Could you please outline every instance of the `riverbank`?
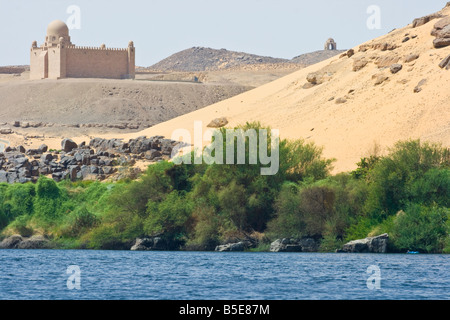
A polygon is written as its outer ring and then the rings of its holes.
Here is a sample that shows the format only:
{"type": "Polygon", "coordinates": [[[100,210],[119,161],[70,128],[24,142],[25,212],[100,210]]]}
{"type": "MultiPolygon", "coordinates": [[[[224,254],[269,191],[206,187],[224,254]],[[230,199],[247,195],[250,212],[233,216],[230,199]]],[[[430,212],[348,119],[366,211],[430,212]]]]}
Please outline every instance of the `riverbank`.
{"type": "MultiPolygon", "coordinates": [[[[163,244],[165,250],[213,251],[218,247],[225,251],[233,251],[237,248],[265,250],[279,239],[279,247],[286,251],[304,251],[306,239],[313,239],[317,251],[332,252],[345,249],[344,244],[357,240],[349,250],[380,247],[364,239],[389,233],[389,252],[416,251],[426,253],[450,253],[450,199],[448,149],[441,146],[417,141],[399,142],[389,155],[382,157],[374,156],[362,159],[356,171],[335,175],[329,174],[333,161],[322,157],[320,148],[303,140],[291,141],[281,140],[279,147],[279,172],[275,175],[261,175],[262,165],[176,164],[172,162],[162,161],[152,164],[144,172],[114,180],[91,181],[66,178],[59,181],[41,175],[35,183],[13,184],[0,184],[0,234],[5,237],[17,234],[23,237],[41,235],[52,240],[62,248],[80,249],[130,250],[140,238],[150,250],[163,244]]],[[[261,130],[260,124],[248,124],[243,129],[261,130]]],[[[9,178],[9,170],[17,170],[18,163],[6,171],[9,178]]],[[[20,173],[27,174],[27,168],[19,168],[20,173]]],[[[78,161],[75,154],[69,161],[78,161]]],[[[53,166],[57,171],[63,168],[53,166]]]]}

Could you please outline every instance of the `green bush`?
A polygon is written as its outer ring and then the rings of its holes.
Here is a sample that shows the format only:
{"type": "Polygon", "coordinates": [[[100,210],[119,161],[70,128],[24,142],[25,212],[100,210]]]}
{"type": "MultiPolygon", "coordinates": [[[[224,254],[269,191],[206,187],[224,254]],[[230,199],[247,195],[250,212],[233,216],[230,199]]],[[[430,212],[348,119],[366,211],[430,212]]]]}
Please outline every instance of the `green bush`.
{"type": "Polygon", "coordinates": [[[78,237],[100,224],[100,219],[94,214],[88,211],[85,206],[81,205],[73,211],[66,217],[62,227],[61,228],[61,235],[65,237],[78,237]]]}
{"type": "Polygon", "coordinates": [[[449,150],[440,146],[435,144],[423,143],[418,140],[397,143],[388,156],[385,157],[378,161],[368,175],[370,191],[368,200],[366,204],[366,211],[373,217],[380,221],[404,208],[406,204],[420,200],[429,205],[433,200],[439,203],[448,201],[448,178],[446,182],[444,177],[448,177],[448,173],[437,174],[436,170],[448,170],[450,163],[449,150]],[[428,190],[418,191],[417,185],[427,186],[428,190]],[[433,179],[433,181],[428,181],[423,179],[433,179]],[[434,170],[434,172],[428,172],[434,170]]]}
{"type": "Polygon", "coordinates": [[[185,196],[184,192],[172,191],[162,202],[157,202],[150,200],[147,209],[148,216],[144,223],[144,233],[151,236],[163,235],[171,240],[186,240],[187,234],[187,224],[192,211],[192,203],[185,196]]]}
{"type": "Polygon", "coordinates": [[[5,194],[4,199],[4,204],[5,212],[9,219],[12,220],[19,216],[24,215],[31,215],[33,212],[33,201],[36,194],[35,187],[32,183],[28,183],[26,184],[14,184],[8,187],[5,194]]]}
{"type": "Polygon", "coordinates": [[[215,249],[216,246],[220,244],[220,237],[219,233],[221,222],[221,218],[215,212],[213,208],[206,206],[198,206],[193,210],[192,217],[192,223],[193,227],[189,234],[189,238],[187,242],[186,247],[191,250],[199,250],[201,251],[206,250],[210,251],[215,249]]]}
{"type": "Polygon", "coordinates": [[[81,239],[87,243],[89,248],[95,249],[108,250],[129,250],[132,243],[131,239],[124,240],[119,230],[114,226],[102,224],[98,228],[94,228],[91,232],[83,236],[81,239]]]}
{"type": "Polygon", "coordinates": [[[408,206],[406,210],[398,213],[393,226],[392,233],[392,240],[394,245],[398,250],[403,251],[411,250],[412,251],[418,251],[428,253],[433,253],[442,252],[448,237],[448,233],[447,222],[450,216],[450,211],[445,208],[440,208],[436,206],[430,207],[426,207],[421,205],[413,204],[408,206]]]}
{"type": "Polygon", "coordinates": [[[10,225],[10,229],[16,233],[19,234],[24,237],[29,237],[33,235],[33,230],[32,228],[28,226],[30,220],[30,216],[26,215],[24,215],[17,217],[10,225]]]}
{"type": "MultiPolygon", "coordinates": [[[[450,203],[450,161],[448,148],[417,141],[398,142],[387,156],[363,158],[355,171],[330,176],[333,160],[322,158],[322,148],[299,139],[294,141],[282,140],[279,144],[279,169],[277,175],[261,175],[261,168],[268,167],[257,158],[257,165],[249,164],[250,146],[246,142],[245,149],[246,164],[203,164],[195,165],[170,163],[165,161],[152,165],[134,180],[128,179],[117,182],[72,182],[67,180],[57,183],[42,176],[36,184],[0,184],[0,227],[4,236],[13,231],[27,236],[39,230],[55,237],[58,246],[74,248],[86,246],[97,249],[129,249],[137,237],[160,236],[174,249],[182,245],[191,250],[213,250],[218,244],[257,238],[260,246],[254,250],[267,250],[271,241],[277,238],[295,238],[312,237],[321,241],[321,251],[333,251],[348,241],[389,232],[392,240],[389,249],[394,251],[417,250],[424,252],[450,252],[448,207],[450,203]],[[396,215],[402,209],[404,213],[396,215]]],[[[263,127],[258,123],[248,123],[235,129],[260,131],[263,127]]],[[[275,137],[269,136],[269,146],[258,146],[270,153],[270,141],[275,137]]],[[[234,145],[235,162],[238,147],[234,145]]],[[[224,148],[230,142],[223,141],[224,148]]]]}

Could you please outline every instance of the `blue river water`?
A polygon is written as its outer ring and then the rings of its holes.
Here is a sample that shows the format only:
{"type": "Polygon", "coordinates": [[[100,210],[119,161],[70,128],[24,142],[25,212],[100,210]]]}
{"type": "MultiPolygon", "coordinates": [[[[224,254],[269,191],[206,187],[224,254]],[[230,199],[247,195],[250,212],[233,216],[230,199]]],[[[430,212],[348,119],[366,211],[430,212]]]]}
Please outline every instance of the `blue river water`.
{"type": "Polygon", "coordinates": [[[450,255],[350,254],[290,253],[225,253],[203,252],[147,252],[68,250],[0,250],[0,300],[142,300],[349,300],[446,300],[450,299],[450,255]]]}

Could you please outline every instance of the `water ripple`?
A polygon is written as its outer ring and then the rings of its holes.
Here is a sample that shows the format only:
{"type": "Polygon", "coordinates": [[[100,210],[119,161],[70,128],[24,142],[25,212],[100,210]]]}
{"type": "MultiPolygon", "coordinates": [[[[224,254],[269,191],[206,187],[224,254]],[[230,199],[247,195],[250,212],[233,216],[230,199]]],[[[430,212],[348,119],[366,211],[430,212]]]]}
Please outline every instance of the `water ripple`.
{"type": "Polygon", "coordinates": [[[157,252],[50,250],[0,250],[0,299],[77,299],[136,300],[140,299],[189,300],[298,300],[399,299],[403,300],[418,299],[449,299],[450,286],[449,257],[442,255],[372,255],[301,253],[296,254],[248,253],[157,252]],[[81,272],[81,290],[70,290],[66,284],[69,276],[66,271],[69,265],[79,265],[81,272]],[[372,265],[379,266],[381,273],[380,290],[370,290],[367,285],[368,276],[367,268],[372,265]]]}

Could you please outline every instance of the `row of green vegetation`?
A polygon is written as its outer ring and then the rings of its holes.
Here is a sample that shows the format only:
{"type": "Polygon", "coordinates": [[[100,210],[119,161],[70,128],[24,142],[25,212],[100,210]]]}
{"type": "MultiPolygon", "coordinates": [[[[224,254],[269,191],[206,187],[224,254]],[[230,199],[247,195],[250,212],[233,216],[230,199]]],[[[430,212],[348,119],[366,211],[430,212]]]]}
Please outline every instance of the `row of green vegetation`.
{"type": "MultiPolygon", "coordinates": [[[[390,252],[401,252],[411,250],[430,253],[450,253],[450,163],[449,150],[438,145],[414,141],[399,142],[386,156],[372,156],[362,159],[354,172],[331,175],[333,160],[322,158],[322,148],[303,140],[289,141],[284,139],[280,143],[280,170],[275,176],[260,175],[260,165],[193,165],[162,162],[151,166],[136,180],[124,180],[117,182],[75,182],[65,181],[58,183],[42,176],[36,184],[0,184],[0,228],[3,237],[13,234],[28,236],[35,234],[47,234],[60,248],[129,249],[136,238],[158,236],[170,243],[171,249],[198,250],[213,250],[218,244],[251,238],[258,240],[260,250],[266,250],[271,241],[280,238],[296,238],[311,237],[321,241],[321,250],[325,252],[334,251],[348,241],[386,233],[390,235],[390,252]]],[[[260,123],[251,123],[239,128],[261,130],[260,123]]]]}

